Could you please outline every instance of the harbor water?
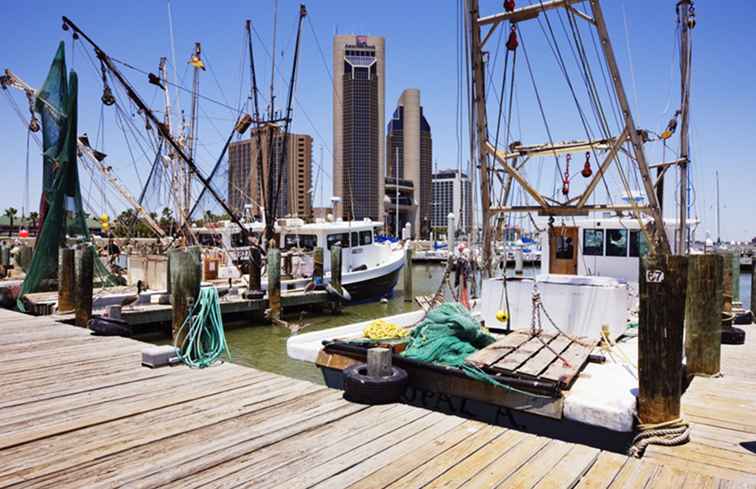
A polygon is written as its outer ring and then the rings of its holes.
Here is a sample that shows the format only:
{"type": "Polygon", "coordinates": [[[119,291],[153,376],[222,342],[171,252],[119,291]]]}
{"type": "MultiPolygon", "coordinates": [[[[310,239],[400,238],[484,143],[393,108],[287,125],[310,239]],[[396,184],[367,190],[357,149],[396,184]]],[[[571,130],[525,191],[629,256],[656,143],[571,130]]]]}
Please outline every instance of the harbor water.
{"type": "MultiPolygon", "coordinates": [[[[295,378],[322,383],[322,379],[319,369],[313,365],[288,358],[286,351],[286,342],[290,334],[288,329],[267,324],[253,324],[238,323],[228,325],[226,335],[233,362],[295,378]]],[[[319,330],[411,311],[418,308],[415,302],[404,302],[401,277],[393,296],[385,303],[375,302],[348,306],[338,315],[325,314],[321,315],[305,314],[300,321],[308,325],[302,332],[319,330]]],[[[414,264],[413,269],[414,295],[430,295],[436,292],[445,267],[437,264],[414,264]]],[[[750,272],[742,272],[740,282],[740,294],[745,307],[750,307],[750,272]]],[[[298,320],[297,317],[288,317],[287,320],[298,320]]],[[[526,269],[526,273],[533,274],[532,269],[526,269]]]]}

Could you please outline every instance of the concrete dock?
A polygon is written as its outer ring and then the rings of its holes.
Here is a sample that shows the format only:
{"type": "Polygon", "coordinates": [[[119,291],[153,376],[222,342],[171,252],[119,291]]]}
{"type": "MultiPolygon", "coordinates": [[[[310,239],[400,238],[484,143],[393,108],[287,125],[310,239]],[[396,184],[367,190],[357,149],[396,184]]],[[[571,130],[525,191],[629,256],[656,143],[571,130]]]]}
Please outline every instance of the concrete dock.
{"type": "Polygon", "coordinates": [[[724,379],[695,379],[683,399],[686,417],[694,424],[691,444],[667,449],[653,448],[640,460],[582,445],[568,443],[401,404],[368,407],[343,400],[341,391],[228,363],[199,371],[180,366],[152,370],[140,366],[142,343],[130,339],[93,337],[85,330],[56,322],[50,317],[32,317],[0,309],[0,487],[284,487],[288,489],[312,487],[522,487],[556,488],[643,487],[756,487],[756,388],[756,337],[750,327],[746,346],[724,346],[724,379]]]}

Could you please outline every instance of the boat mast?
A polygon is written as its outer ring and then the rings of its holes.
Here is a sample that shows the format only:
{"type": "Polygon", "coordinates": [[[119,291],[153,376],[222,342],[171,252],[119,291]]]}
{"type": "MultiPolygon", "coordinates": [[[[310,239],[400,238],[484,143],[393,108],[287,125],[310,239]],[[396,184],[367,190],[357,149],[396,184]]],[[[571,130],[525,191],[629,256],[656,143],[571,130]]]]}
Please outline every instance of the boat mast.
{"type": "Polygon", "coordinates": [[[253,119],[255,123],[255,135],[257,143],[257,155],[256,159],[257,171],[257,184],[260,191],[260,197],[258,205],[262,208],[266,223],[268,220],[265,192],[263,156],[262,149],[261,115],[259,108],[258,87],[257,82],[252,39],[252,27],[251,20],[247,19],[245,24],[247,35],[248,47],[250,62],[251,90],[251,95],[253,102],[253,119]]]}
{"type": "Polygon", "coordinates": [[[689,105],[690,83],[690,39],[689,30],[694,26],[695,22],[691,15],[693,11],[693,0],[680,0],[677,5],[678,15],[681,25],[681,40],[680,51],[681,73],[681,109],[680,154],[681,162],[679,166],[680,179],[679,230],[677,249],[678,254],[683,255],[689,253],[690,235],[688,224],[690,196],[689,171],[688,167],[689,159],[689,105]]]}
{"type": "MultiPolygon", "coordinates": [[[[201,56],[201,44],[195,41],[195,46],[193,54],[190,59],[190,63],[194,69],[193,77],[192,96],[190,120],[187,139],[187,151],[190,158],[194,159],[196,151],[196,145],[198,125],[199,74],[200,71],[205,69],[201,56]]],[[[183,182],[183,193],[182,218],[188,223],[190,217],[188,213],[192,200],[191,194],[192,174],[191,169],[186,165],[184,165],[183,182]]]]}

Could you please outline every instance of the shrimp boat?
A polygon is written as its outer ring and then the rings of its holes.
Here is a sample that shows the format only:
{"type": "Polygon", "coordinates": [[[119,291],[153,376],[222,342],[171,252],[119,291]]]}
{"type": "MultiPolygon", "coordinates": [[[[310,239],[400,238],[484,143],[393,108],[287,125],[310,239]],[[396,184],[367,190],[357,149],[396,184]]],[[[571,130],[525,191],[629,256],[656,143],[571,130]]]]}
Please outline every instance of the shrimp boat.
{"type": "MultiPolygon", "coordinates": [[[[680,159],[649,166],[643,147],[653,139],[635,126],[599,1],[558,0],[516,8],[508,1],[503,12],[481,17],[477,0],[465,1],[465,28],[470,42],[474,131],[471,156],[480,171],[483,240],[481,269],[489,270],[478,298],[463,302],[470,309],[450,321],[438,313],[450,299],[465,298],[464,278],[457,289],[438,294],[420,310],[382,319],[410,332],[387,339],[369,340],[370,321],[294,336],[287,341],[289,357],[317,364],[329,386],[342,387],[353,363],[366,361],[368,349],[376,346],[391,347],[394,365],[407,371],[408,381],[401,400],[491,422],[517,427],[618,450],[626,449],[635,426],[638,385],[637,312],[640,260],[645,254],[668,255],[688,253],[691,237],[687,192],[679,192],[679,219],[665,222],[661,206],[665,172],[672,167],[680,168],[681,188],[688,188],[687,93],[688,76],[684,78],[680,109],[657,141],[669,139],[682,118],[680,159]],[[614,86],[611,95],[625,118],[596,130],[605,137],[555,143],[547,126],[550,142],[533,146],[509,140],[510,128],[504,127],[503,145],[486,121],[484,46],[497,27],[510,26],[506,57],[517,50],[525,22],[541,17],[549,23],[548,17],[560,16],[577,29],[594,29],[602,50],[596,56],[614,86]],[[492,276],[493,219],[506,213],[523,213],[544,221],[538,230],[542,257],[540,266],[532,276],[492,276]],[[458,324],[470,316],[480,330],[493,336],[482,347],[467,341],[463,361],[448,361],[442,355],[421,357],[409,353],[427,345],[429,332],[439,325],[456,332],[458,324]],[[526,163],[546,160],[556,161],[554,194],[541,193],[522,171],[526,163]],[[609,172],[624,186],[623,203],[613,200],[619,192],[608,189],[609,172]],[[575,155],[586,158],[582,170],[574,173],[568,168],[575,155]],[[511,186],[519,186],[520,203],[509,197],[511,186]],[[649,167],[657,168],[657,178],[652,180],[649,167]],[[630,188],[629,172],[638,188],[630,188]]],[[[688,73],[692,2],[683,0],[676,5],[681,34],[682,73],[688,73]]],[[[505,62],[504,82],[514,84],[516,61],[505,62]]],[[[467,339],[455,332],[449,342],[457,347],[467,339]]],[[[553,45],[559,44],[553,31],[541,31],[553,45]]],[[[457,270],[467,270],[462,257],[455,257],[457,270]]],[[[498,102],[503,105],[509,96],[502,87],[498,102]]],[[[597,94],[590,85],[585,87],[592,97],[597,94]]],[[[567,42],[581,43],[577,35],[567,42]]],[[[594,108],[602,105],[595,97],[594,108]]]]}
{"type": "MultiPolygon", "coordinates": [[[[342,285],[354,300],[363,300],[383,297],[391,293],[398,280],[399,273],[404,264],[404,244],[375,240],[384,223],[369,220],[351,221],[317,219],[312,223],[306,223],[300,218],[282,218],[277,220],[275,228],[276,235],[280,236],[278,246],[284,254],[291,257],[291,270],[282,277],[282,290],[302,290],[310,283],[313,272],[313,250],[321,247],[324,251],[324,281],[330,283],[331,264],[327,253],[336,243],[342,247],[342,285]]],[[[245,246],[239,225],[228,221],[223,221],[212,227],[196,227],[192,229],[200,244],[209,250],[217,250],[222,257],[221,274],[225,278],[238,273],[250,259],[251,246],[245,246]]],[[[260,240],[265,230],[265,224],[260,222],[244,223],[248,236],[260,240]]],[[[267,291],[267,278],[262,277],[262,289],[267,291]]]]}

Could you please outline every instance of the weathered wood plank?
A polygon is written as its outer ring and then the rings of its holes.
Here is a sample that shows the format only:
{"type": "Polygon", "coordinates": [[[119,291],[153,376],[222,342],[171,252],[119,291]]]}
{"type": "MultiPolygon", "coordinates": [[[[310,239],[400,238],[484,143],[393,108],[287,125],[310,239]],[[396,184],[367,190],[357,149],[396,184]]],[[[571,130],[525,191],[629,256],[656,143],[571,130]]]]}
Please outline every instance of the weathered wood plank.
{"type": "Polygon", "coordinates": [[[546,371],[549,366],[556,362],[562,361],[559,356],[562,355],[571,343],[570,339],[561,334],[558,335],[549,343],[547,348],[542,348],[535,356],[530,359],[523,365],[516,369],[516,373],[537,377],[546,371]]]}
{"type": "Polygon", "coordinates": [[[558,382],[566,389],[570,386],[584,366],[593,348],[592,346],[586,346],[577,341],[573,341],[567,349],[550,365],[546,371],[541,374],[542,378],[558,382]]]}
{"type": "Polygon", "coordinates": [[[505,356],[510,354],[518,348],[524,343],[530,340],[530,334],[523,332],[515,331],[499,339],[496,342],[467,357],[466,362],[482,368],[490,367],[505,356]]]}

